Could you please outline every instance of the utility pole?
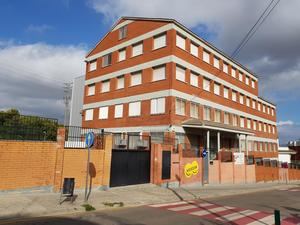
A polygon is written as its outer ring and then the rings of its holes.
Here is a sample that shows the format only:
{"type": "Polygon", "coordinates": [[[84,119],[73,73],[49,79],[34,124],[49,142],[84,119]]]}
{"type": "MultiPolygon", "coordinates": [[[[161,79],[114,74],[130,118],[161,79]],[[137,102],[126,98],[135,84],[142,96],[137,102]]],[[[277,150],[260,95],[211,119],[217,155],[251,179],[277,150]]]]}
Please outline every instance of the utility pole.
{"type": "Polygon", "coordinates": [[[65,106],[64,113],[64,126],[68,126],[69,125],[70,111],[70,104],[72,92],[72,84],[71,82],[69,83],[64,83],[64,98],[63,96],[65,106]]]}

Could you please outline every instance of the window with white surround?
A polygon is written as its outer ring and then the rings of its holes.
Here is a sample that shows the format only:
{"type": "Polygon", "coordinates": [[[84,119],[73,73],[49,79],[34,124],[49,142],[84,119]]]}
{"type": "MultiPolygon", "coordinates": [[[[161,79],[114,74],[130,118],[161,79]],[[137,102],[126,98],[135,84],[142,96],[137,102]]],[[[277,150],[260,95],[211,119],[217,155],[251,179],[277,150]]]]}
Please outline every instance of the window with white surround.
{"type": "Polygon", "coordinates": [[[223,64],[223,72],[227,73],[228,75],[228,64],[224,63],[223,64]]]}
{"type": "Polygon", "coordinates": [[[237,69],[233,68],[232,67],[231,72],[232,77],[236,78],[236,70],[237,69]]]}
{"type": "Polygon", "coordinates": [[[214,83],[214,94],[219,95],[220,95],[220,85],[216,83],[214,83]]]}
{"type": "Polygon", "coordinates": [[[271,111],[271,115],[274,116],[274,109],[272,107],[271,111]]]}
{"type": "Polygon", "coordinates": [[[127,25],[124,26],[119,29],[119,40],[124,39],[122,38],[126,38],[127,34],[127,25]]]}
{"type": "Polygon", "coordinates": [[[247,75],[245,81],[246,85],[249,85],[249,77],[247,75]]]}
{"type": "Polygon", "coordinates": [[[93,109],[89,109],[85,110],[85,121],[88,121],[93,120],[93,109]]]}
{"type": "Polygon", "coordinates": [[[177,98],[176,101],[176,107],[175,111],[177,115],[185,115],[185,104],[186,104],[184,100],[182,99],[177,98]]]}
{"type": "Polygon", "coordinates": [[[248,96],[246,99],[246,106],[249,107],[250,107],[250,98],[248,96]]]}
{"type": "Polygon", "coordinates": [[[103,106],[105,107],[100,107],[99,110],[99,119],[108,119],[108,111],[109,107],[107,106],[103,106]]]}
{"type": "Polygon", "coordinates": [[[253,130],[256,130],[256,127],[257,121],[253,121],[253,130]]]}
{"type": "Polygon", "coordinates": [[[140,116],[141,112],[141,102],[139,101],[137,102],[130,102],[129,105],[129,116],[132,117],[136,116],[140,116]]]}
{"type": "Polygon", "coordinates": [[[176,79],[180,81],[185,82],[185,74],[186,70],[183,68],[179,66],[176,66],[176,79]]]}
{"type": "Polygon", "coordinates": [[[158,98],[154,99],[151,99],[151,114],[161,114],[165,113],[165,98],[158,98]]]}
{"type": "Polygon", "coordinates": [[[166,67],[164,66],[158,66],[160,67],[155,67],[153,68],[153,72],[152,81],[156,81],[163,80],[166,78],[166,67]]]}
{"type": "Polygon", "coordinates": [[[247,119],[247,128],[250,129],[251,129],[251,120],[249,119],[247,119]]]}
{"type": "Polygon", "coordinates": [[[272,126],[272,133],[275,134],[275,126],[272,126]]]}
{"type": "Polygon", "coordinates": [[[237,99],[237,92],[236,91],[232,91],[232,101],[235,101],[236,103],[237,99]]]}
{"type": "Polygon", "coordinates": [[[270,114],[270,107],[267,107],[267,114],[270,114]]]}
{"type": "Polygon", "coordinates": [[[266,111],[266,107],[263,103],[262,109],[263,107],[263,113],[267,112],[266,111]]]}
{"type": "Polygon", "coordinates": [[[243,75],[239,70],[239,81],[241,81],[242,83],[243,79],[243,75]]]}
{"type": "Polygon", "coordinates": [[[203,61],[207,63],[210,63],[210,53],[204,50],[203,53],[203,61]]]}
{"type": "Polygon", "coordinates": [[[232,125],[234,126],[238,126],[238,119],[237,115],[232,115],[232,125]]]}
{"type": "Polygon", "coordinates": [[[229,96],[229,88],[225,87],[224,86],[223,91],[224,98],[227,98],[228,100],[229,96]]]}
{"type": "Polygon", "coordinates": [[[120,89],[124,88],[124,76],[119,76],[121,77],[117,77],[117,89],[120,89]]]}
{"type": "Polygon", "coordinates": [[[259,111],[261,111],[261,103],[258,102],[257,105],[259,111]]]}
{"type": "Polygon", "coordinates": [[[105,80],[107,81],[102,81],[101,88],[101,92],[103,93],[111,91],[110,90],[110,80],[105,80]]]}
{"type": "Polygon", "coordinates": [[[256,107],[256,101],[252,99],[252,108],[255,109],[256,107]]]}
{"type": "Polygon", "coordinates": [[[118,104],[120,105],[115,105],[115,110],[114,117],[117,118],[122,118],[123,116],[123,104],[118,104]]]}
{"type": "Polygon", "coordinates": [[[165,33],[154,37],[154,43],[153,47],[154,51],[156,49],[158,49],[166,46],[166,35],[165,33]]]}
{"type": "Polygon", "coordinates": [[[119,62],[125,60],[126,58],[126,49],[121,49],[123,50],[119,50],[119,59],[118,60],[119,62]]]}
{"type": "Polygon", "coordinates": [[[251,84],[252,88],[255,88],[255,81],[253,80],[251,80],[251,84]]]}
{"type": "Polygon", "coordinates": [[[244,128],[244,121],[245,121],[244,117],[240,117],[240,127],[244,128]]]}
{"type": "Polygon", "coordinates": [[[244,95],[240,94],[239,96],[239,100],[240,104],[244,104],[244,95]]]}
{"type": "Polygon", "coordinates": [[[133,57],[143,54],[143,44],[142,42],[137,44],[136,44],[132,46],[132,57],[133,57]]]}
{"type": "Polygon", "coordinates": [[[204,78],[203,81],[203,90],[208,91],[210,91],[210,80],[204,78]]]}
{"type": "Polygon", "coordinates": [[[198,114],[199,111],[198,108],[198,104],[194,103],[191,103],[190,106],[190,117],[194,118],[198,118],[199,114],[198,116],[199,112],[198,114]]]}
{"type": "Polygon", "coordinates": [[[131,76],[131,86],[133,86],[140,85],[142,82],[142,72],[135,72],[137,73],[132,73],[131,76]]]}
{"type": "Polygon", "coordinates": [[[198,45],[195,44],[191,42],[190,47],[190,53],[195,56],[198,57],[198,45]]]}
{"type": "Polygon", "coordinates": [[[224,112],[224,124],[229,124],[229,113],[228,112],[224,112]]]}
{"type": "Polygon", "coordinates": [[[88,91],[87,95],[90,96],[95,94],[95,84],[90,84],[92,85],[88,85],[88,91]]]}
{"type": "Polygon", "coordinates": [[[265,123],[263,124],[264,132],[267,132],[267,127],[265,123]]]}
{"type": "Polygon", "coordinates": [[[182,36],[178,34],[176,36],[176,46],[184,50],[186,49],[186,45],[185,47],[186,44],[185,41],[186,43],[186,39],[182,36]]]}
{"type": "Polygon", "coordinates": [[[112,54],[110,53],[108,54],[103,56],[102,63],[102,67],[105,67],[111,65],[112,61],[112,54]]]}
{"type": "Polygon", "coordinates": [[[254,151],[255,151],[259,150],[257,149],[258,147],[257,143],[258,142],[254,141],[254,151]]]}
{"type": "Polygon", "coordinates": [[[219,110],[215,110],[215,119],[214,117],[215,121],[216,122],[220,123],[221,121],[221,111],[219,110]]]}
{"type": "Polygon", "coordinates": [[[211,117],[211,111],[210,107],[204,106],[204,110],[203,113],[204,111],[203,119],[209,121],[211,117]]]}
{"type": "Polygon", "coordinates": [[[192,72],[190,74],[190,84],[193,86],[198,87],[198,77],[200,77],[196,74],[192,72]]]}
{"type": "Polygon", "coordinates": [[[271,125],[268,125],[268,132],[271,133],[271,125]]]}
{"type": "Polygon", "coordinates": [[[91,62],[90,61],[89,67],[89,71],[93,71],[97,69],[97,61],[95,60],[91,62]]]}
{"type": "Polygon", "coordinates": [[[259,129],[257,130],[262,131],[262,123],[260,121],[258,125],[260,125],[258,127],[259,129]]]}
{"type": "Polygon", "coordinates": [[[220,67],[220,62],[219,58],[214,57],[214,62],[213,63],[214,67],[219,69],[220,67]]]}

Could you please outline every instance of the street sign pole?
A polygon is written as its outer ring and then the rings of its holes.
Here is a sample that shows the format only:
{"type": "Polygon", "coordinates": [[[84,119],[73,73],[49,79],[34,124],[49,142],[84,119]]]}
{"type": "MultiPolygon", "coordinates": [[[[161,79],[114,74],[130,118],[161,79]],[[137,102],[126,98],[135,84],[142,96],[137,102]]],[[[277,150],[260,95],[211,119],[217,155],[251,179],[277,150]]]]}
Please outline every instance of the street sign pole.
{"type": "Polygon", "coordinates": [[[86,136],[85,142],[87,147],[87,168],[86,179],[85,192],[85,196],[84,201],[87,202],[88,200],[88,189],[89,173],[89,169],[90,165],[89,167],[90,161],[90,147],[93,145],[94,141],[94,134],[91,132],[89,132],[86,136]]]}

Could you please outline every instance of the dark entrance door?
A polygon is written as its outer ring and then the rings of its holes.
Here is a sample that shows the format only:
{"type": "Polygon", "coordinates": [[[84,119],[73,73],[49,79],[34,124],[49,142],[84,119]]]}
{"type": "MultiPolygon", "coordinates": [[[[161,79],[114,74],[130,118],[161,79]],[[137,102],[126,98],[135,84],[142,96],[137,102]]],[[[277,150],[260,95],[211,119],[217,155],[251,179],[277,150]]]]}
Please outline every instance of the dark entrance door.
{"type": "Polygon", "coordinates": [[[148,183],[150,182],[150,160],[151,156],[149,150],[113,150],[112,153],[111,169],[110,182],[110,187],[130,185],[148,183]]]}
{"type": "Polygon", "coordinates": [[[162,179],[170,179],[171,177],[171,151],[162,151],[162,179]]]}

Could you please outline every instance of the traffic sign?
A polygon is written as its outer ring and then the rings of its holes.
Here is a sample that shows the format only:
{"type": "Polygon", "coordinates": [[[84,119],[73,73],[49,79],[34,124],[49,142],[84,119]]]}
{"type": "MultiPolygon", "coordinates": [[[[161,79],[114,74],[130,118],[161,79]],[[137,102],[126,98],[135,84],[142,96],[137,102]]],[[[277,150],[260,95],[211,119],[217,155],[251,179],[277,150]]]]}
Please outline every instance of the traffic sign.
{"type": "Polygon", "coordinates": [[[85,142],[87,147],[90,148],[94,143],[94,133],[93,132],[89,132],[89,134],[88,132],[85,138],[85,142]]]}
{"type": "Polygon", "coordinates": [[[202,156],[204,159],[207,155],[207,152],[205,148],[203,148],[202,152],[202,156]]]}

